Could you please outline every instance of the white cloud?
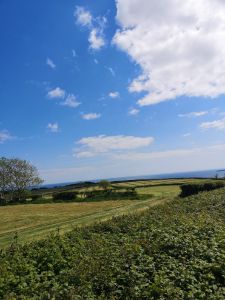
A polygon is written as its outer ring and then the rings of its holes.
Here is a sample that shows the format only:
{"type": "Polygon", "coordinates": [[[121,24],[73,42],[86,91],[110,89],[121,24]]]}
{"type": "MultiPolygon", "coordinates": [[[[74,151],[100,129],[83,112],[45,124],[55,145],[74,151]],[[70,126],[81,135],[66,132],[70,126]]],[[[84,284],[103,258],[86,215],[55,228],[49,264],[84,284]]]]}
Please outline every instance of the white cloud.
{"type": "Polygon", "coordinates": [[[64,90],[59,87],[56,87],[56,88],[49,91],[47,95],[48,97],[48,98],[52,99],[57,98],[64,98],[66,94],[64,90]]]}
{"type": "Polygon", "coordinates": [[[139,109],[131,108],[128,112],[128,114],[133,116],[138,114],[140,111],[139,109]]]}
{"type": "Polygon", "coordinates": [[[90,12],[84,8],[79,6],[77,6],[74,12],[74,16],[76,19],[76,21],[79,25],[84,26],[91,26],[92,22],[92,16],[90,12]]]}
{"type": "Polygon", "coordinates": [[[210,122],[204,122],[199,126],[203,129],[212,129],[225,130],[225,118],[222,119],[218,120],[217,120],[210,122]]]}
{"type": "Polygon", "coordinates": [[[83,114],[82,117],[83,119],[88,120],[92,120],[97,119],[101,117],[101,114],[99,113],[90,113],[86,114],[83,114]]]}
{"type": "Polygon", "coordinates": [[[57,133],[59,132],[59,128],[58,123],[49,123],[47,126],[47,128],[50,132],[57,133]]]}
{"type": "Polygon", "coordinates": [[[94,59],[94,63],[97,64],[99,63],[97,59],[94,59]]]}
{"type": "Polygon", "coordinates": [[[56,67],[56,66],[53,61],[49,58],[47,58],[46,63],[50,68],[55,69],[56,67]]]}
{"type": "Polygon", "coordinates": [[[183,134],[183,137],[187,137],[191,136],[191,133],[187,133],[183,134]]]}
{"type": "Polygon", "coordinates": [[[74,13],[74,16],[76,19],[77,24],[88,28],[90,32],[89,31],[89,36],[88,40],[90,44],[90,49],[95,50],[100,50],[105,44],[104,33],[103,33],[106,22],[107,24],[107,20],[105,17],[101,17],[93,18],[93,17],[89,11],[82,7],[78,6],[77,6],[74,13]]]}
{"type": "Polygon", "coordinates": [[[209,113],[208,111],[201,111],[199,112],[192,112],[184,114],[180,114],[177,116],[182,117],[191,117],[189,118],[194,117],[200,117],[205,115],[209,113]]]}
{"type": "Polygon", "coordinates": [[[206,97],[215,98],[220,95],[225,93],[225,27],[224,23],[225,17],[225,10],[224,1],[214,0],[188,0],[184,1],[172,0],[117,0],[117,18],[122,30],[118,30],[113,41],[119,48],[128,53],[133,60],[141,66],[142,74],[133,81],[129,88],[131,92],[146,92],[146,95],[138,101],[139,106],[152,105],[165,101],[175,99],[180,96],[197,97],[206,97]]]}
{"type": "Polygon", "coordinates": [[[120,96],[119,92],[114,91],[116,92],[111,92],[109,93],[109,97],[114,99],[115,98],[121,97],[120,96]]]}
{"type": "Polygon", "coordinates": [[[125,135],[112,136],[100,135],[98,136],[83,138],[76,143],[81,147],[75,150],[75,156],[79,158],[84,157],[90,157],[95,156],[101,154],[111,154],[117,151],[131,150],[140,148],[148,146],[152,144],[155,138],[150,137],[146,137],[124,136],[125,135]]]}
{"type": "Polygon", "coordinates": [[[65,100],[66,101],[61,102],[60,104],[64,106],[68,106],[69,107],[74,108],[78,107],[81,103],[77,101],[76,97],[74,97],[76,96],[72,94],[68,94],[65,100]]]}
{"type": "Polygon", "coordinates": [[[13,138],[10,133],[6,130],[2,130],[1,132],[0,130],[0,144],[2,144],[7,141],[13,139],[13,138]]]}
{"type": "Polygon", "coordinates": [[[116,74],[115,73],[114,69],[110,67],[106,68],[108,69],[111,74],[111,75],[115,77],[116,74]]]}
{"type": "Polygon", "coordinates": [[[98,50],[102,48],[105,44],[104,36],[103,35],[102,30],[101,30],[98,28],[93,28],[90,33],[89,36],[88,40],[90,44],[90,48],[94,50],[98,50]]]}

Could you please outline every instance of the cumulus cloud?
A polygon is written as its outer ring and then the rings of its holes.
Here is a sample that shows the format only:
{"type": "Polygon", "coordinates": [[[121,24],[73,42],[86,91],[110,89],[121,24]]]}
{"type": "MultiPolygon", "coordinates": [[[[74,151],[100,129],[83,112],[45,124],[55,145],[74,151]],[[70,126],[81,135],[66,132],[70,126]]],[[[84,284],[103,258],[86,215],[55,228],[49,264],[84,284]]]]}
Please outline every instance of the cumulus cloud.
{"type": "Polygon", "coordinates": [[[105,24],[107,23],[107,19],[104,17],[100,17],[94,18],[90,12],[83,7],[79,6],[77,6],[74,12],[74,16],[76,20],[76,23],[84,27],[88,28],[89,32],[89,35],[88,40],[90,45],[90,49],[95,50],[99,50],[105,45],[104,30],[105,24]]]}
{"type": "Polygon", "coordinates": [[[57,88],[51,90],[47,93],[47,97],[51,99],[58,98],[64,98],[66,94],[64,90],[59,87],[55,87],[57,88]]]}
{"type": "Polygon", "coordinates": [[[101,117],[101,114],[99,113],[89,113],[87,114],[83,114],[82,117],[84,120],[92,120],[97,119],[101,117]]]}
{"type": "Polygon", "coordinates": [[[53,61],[49,58],[47,58],[46,63],[50,68],[55,69],[56,67],[56,66],[53,61]]]}
{"type": "Polygon", "coordinates": [[[120,96],[119,92],[115,91],[116,92],[111,92],[109,93],[109,97],[114,99],[120,97],[120,96]]]}
{"type": "Polygon", "coordinates": [[[199,112],[192,112],[184,114],[180,114],[177,116],[182,117],[190,117],[188,118],[195,117],[200,117],[205,115],[208,114],[208,111],[201,111],[199,112]]]}
{"type": "Polygon", "coordinates": [[[132,150],[148,146],[152,144],[155,138],[151,137],[144,137],[126,136],[122,135],[112,136],[100,135],[98,136],[83,138],[76,143],[76,144],[80,146],[78,149],[75,149],[75,156],[79,158],[86,157],[90,157],[95,156],[101,154],[111,154],[117,152],[117,151],[132,150]]]}
{"type": "Polygon", "coordinates": [[[131,108],[130,110],[129,108],[128,114],[132,116],[137,115],[140,111],[140,110],[135,108],[131,108]]]}
{"type": "Polygon", "coordinates": [[[217,120],[210,122],[204,122],[199,126],[203,129],[212,129],[225,130],[225,118],[222,119],[218,120],[217,120]]]}
{"type": "Polygon", "coordinates": [[[65,100],[66,101],[61,102],[60,104],[64,106],[68,106],[69,107],[74,108],[78,107],[81,103],[77,101],[77,100],[74,94],[68,94],[65,100]]]}
{"type": "Polygon", "coordinates": [[[7,141],[13,139],[13,138],[10,133],[6,130],[2,130],[1,132],[0,130],[0,144],[2,144],[7,141]]]}
{"type": "Polygon", "coordinates": [[[172,0],[117,0],[117,19],[121,27],[115,34],[113,41],[119,48],[129,54],[133,61],[141,66],[142,74],[138,77],[134,79],[129,88],[130,92],[146,92],[145,96],[138,100],[138,104],[142,106],[155,104],[182,96],[195,97],[206,97],[215,98],[220,95],[225,93],[225,27],[224,23],[225,17],[225,8],[224,1],[198,0],[188,0],[184,1],[172,0]]]}
{"type": "Polygon", "coordinates": [[[58,123],[49,123],[47,126],[47,128],[50,132],[57,133],[59,132],[59,127],[58,123]]]}

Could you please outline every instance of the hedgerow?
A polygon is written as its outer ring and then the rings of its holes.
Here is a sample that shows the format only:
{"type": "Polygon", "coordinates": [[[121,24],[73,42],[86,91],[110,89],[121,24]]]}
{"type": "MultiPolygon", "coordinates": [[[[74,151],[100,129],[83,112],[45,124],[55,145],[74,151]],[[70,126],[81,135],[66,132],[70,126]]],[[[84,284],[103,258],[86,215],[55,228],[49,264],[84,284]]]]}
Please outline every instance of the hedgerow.
{"type": "Polygon", "coordinates": [[[209,191],[225,187],[225,182],[224,180],[219,181],[219,180],[217,181],[208,182],[202,183],[192,183],[184,184],[180,186],[181,190],[181,192],[180,196],[183,197],[191,196],[192,195],[200,193],[198,192],[209,191]]]}
{"type": "Polygon", "coordinates": [[[63,201],[72,201],[76,199],[77,197],[77,192],[70,191],[66,191],[64,192],[59,192],[52,195],[54,201],[62,200],[63,201]]]}
{"type": "Polygon", "coordinates": [[[58,232],[44,240],[25,245],[21,245],[15,240],[11,247],[1,252],[0,257],[0,298],[7,299],[102,299],[186,299],[214,299],[221,300],[225,298],[225,188],[211,192],[208,192],[182,199],[178,199],[165,205],[160,206],[142,213],[119,217],[106,222],[81,229],[76,229],[63,236],[58,232]]]}

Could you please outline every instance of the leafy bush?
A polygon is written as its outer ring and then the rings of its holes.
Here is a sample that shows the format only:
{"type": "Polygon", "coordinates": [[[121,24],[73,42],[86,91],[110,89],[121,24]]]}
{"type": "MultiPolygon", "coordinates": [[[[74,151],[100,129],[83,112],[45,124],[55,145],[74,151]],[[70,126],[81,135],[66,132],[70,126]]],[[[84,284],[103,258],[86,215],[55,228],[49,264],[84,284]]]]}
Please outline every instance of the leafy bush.
{"type": "Polygon", "coordinates": [[[181,190],[181,194],[180,195],[181,197],[185,197],[193,195],[199,193],[199,192],[208,191],[225,187],[225,182],[223,181],[219,181],[217,182],[212,182],[200,183],[184,184],[180,186],[181,190]]]}
{"type": "Polygon", "coordinates": [[[36,201],[37,200],[42,199],[42,195],[36,194],[35,194],[31,196],[32,201],[36,201]]]}
{"type": "Polygon", "coordinates": [[[107,180],[102,180],[98,183],[99,187],[100,187],[105,190],[109,189],[111,185],[111,183],[107,180]]]}
{"type": "Polygon", "coordinates": [[[31,197],[31,191],[27,190],[23,190],[21,191],[15,191],[13,195],[12,200],[9,202],[16,203],[26,203],[26,200],[31,197]]]}
{"type": "Polygon", "coordinates": [[[71,201],[75,200],[77,196],[77,192],[71,192],[67,191],[69,192],[61,192],[53,194],[53,200],[56,201],[60,200],[65,201],[71,201]]]}

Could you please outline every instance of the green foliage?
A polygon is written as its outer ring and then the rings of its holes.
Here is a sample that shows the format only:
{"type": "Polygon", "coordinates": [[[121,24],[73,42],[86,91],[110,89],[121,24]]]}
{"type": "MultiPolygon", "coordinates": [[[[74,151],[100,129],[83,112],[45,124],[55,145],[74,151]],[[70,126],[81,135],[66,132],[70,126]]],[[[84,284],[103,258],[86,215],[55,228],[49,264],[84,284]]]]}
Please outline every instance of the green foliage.
{"type": "Polygon", "coordinates": [[[107,180],[102,180],[98,183],[99,187],[100,187],[105,190],[109,189],[111,185],[111,183],[107,180]]]}
{"type": "Polygon", "coordinates": [[[0,299],[7,299],[102,299],[120,300],[125,299],[151,299],[192,300],[196,299],[223,300],[225,296],[225,189],[202,193],[182,200],[178,199],[166,204],[144,212],[123,217],[118,217],[103,223],[81,229],[76,229],[68,234],[61,236],[59,231],[47,239],[22,246],[18,244],[16,236],[11,247],[0,253],[0,299]]]}
{"type": "Polygon", "coordinates": [[[127,189],[120,189],[100,190],[86,191],[84,195],[85,199],[89,199],[93,201],[108,200],[114,200],[131,199],[129,200],[135,199],[139,199],[139,195],[138,194],[134,188],[129,188],[127,189]]]}
{"type": "Polygon", "coordinates": [[[3,157],[0,160],[0,194],[1,198],[5,199],[6,202],[16,202],[14,201],[25,202],[26,198],[27,189],[33,185],[40,185],[43,181],[38,174],[37,168],[28,162],[28,161],[15,158],[11,159],[3,157]]]}
{"type": "Polygon", "coordinates": [[[71,201],[75,200],[77,196],[77,192],[67,191],[69,192],[61,192],[53,194],[53,200],[56,201],[60,200],[65,201],[71,201]]]}
{"type": "Polygon", "coordinates": [[[180,195],[181,197],[185,197],[199,193],[199,192],[208,191],[225,187],[225,182],[223,181],[211,181],[213,182],[197,183],[192,183],[184,184],[180,186],[181,190],[181,194],[180,195]]]}

